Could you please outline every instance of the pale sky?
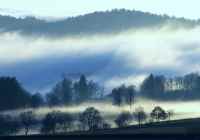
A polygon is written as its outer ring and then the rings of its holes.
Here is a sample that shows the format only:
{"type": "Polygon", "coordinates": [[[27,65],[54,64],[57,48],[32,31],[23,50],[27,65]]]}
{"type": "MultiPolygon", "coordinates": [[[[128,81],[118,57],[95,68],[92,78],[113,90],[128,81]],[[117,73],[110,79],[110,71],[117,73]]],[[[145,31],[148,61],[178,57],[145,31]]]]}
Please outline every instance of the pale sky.
{"type": "Polygon", "coordinates": [[[187,18],[196,19],[200,18],[200,8],[199,10],[200,1],[198,0],[0,0],[0,9],[3,10],[7,9],[11,12],[12,10],[25,13],[27,12],[29,14],[33,14],[37,16],[50,17],[62,17],[73,16],[92,12],[97,11],[104,11],[108,9],[120,8],[124,8],[132,10],[133,9],[148,12],[160,14],[167,14],[171,16],[183,17],[187,18]]]}

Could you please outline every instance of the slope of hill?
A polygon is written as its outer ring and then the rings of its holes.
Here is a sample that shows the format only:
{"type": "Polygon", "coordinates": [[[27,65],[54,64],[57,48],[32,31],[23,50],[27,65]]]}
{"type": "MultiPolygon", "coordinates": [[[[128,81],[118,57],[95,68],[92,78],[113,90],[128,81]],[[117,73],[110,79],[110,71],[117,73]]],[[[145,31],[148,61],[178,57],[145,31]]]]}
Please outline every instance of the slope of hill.
{"type": "Polygon", "coordinates": [[[34,17],[18,18],[13,17],[9,16],[0,16],[0,32],[19,32],[23,34],[54,36],[54,37],[61,36],[77,35],[94,34],[117,33],[131,29],[152,28],[158,28],[163,26],[167,24],[178,25],[181,27],[192,27],[198,24],[198,22],[193,20],[189,20],[182,18],[177,18],[171,17],[164,15],[165,16],[151,14],[138,11],[133,11],[121,9],[122,10],[115,10],[104,12],[96,12],[89,14],[79,16],[75,17],[71,17],[63,20],[49,22],[44,20],[38,19],[34,17]]]}
{"type": "Polygon", "coordinates": [[[95,132],[72,132],[65,135],[104,135],[108,134],[117,135],[121,134],[122,135],[162,135],[166,135],[179,134],[184,135],[199,134],[200,130],[199,128],[200,128],[199,124],[200,120],[199,118],[194,118],[192,119],[188,119],[174,120],[170,121],[156,122],[145,124],[144,124],[141,126],[135,125],[127,127],[121,128],[116,128],[104,130],[99,130],[95,132]]]}

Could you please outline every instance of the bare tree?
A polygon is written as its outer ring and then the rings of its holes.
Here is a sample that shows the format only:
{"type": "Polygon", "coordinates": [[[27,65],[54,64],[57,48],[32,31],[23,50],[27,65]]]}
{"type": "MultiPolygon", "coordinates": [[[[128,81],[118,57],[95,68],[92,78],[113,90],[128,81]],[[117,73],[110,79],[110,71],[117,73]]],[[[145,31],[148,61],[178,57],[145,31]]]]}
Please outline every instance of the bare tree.
{"type": "Polygon", "coordinates": [[[137,107],[139,108],[136,108],[135,112],[133,114],[134,117],[137,121],[140,127],[142,123],[142,122],[146,120],[147,119],[147,115],[142,107],[137,107]]]}
{"type": "Polygon", "coordinates": [[[57,114],[57,123],[61,126],[64,131],[69,131],[69,130],[72,126],[74,119],[72,115],[68,113],[64,113],[60,112],[57,114]]]}
{"type": "Polygon", "coordinates": [[[97,129],[100,129],[102,124],[103,120],[102,116],[101,116],[99,111],[92,107],[88,108],[84,111],[84,112],[80,114],[79,119],[79,120],[82,124],[83,126],[84,124],[85,128],[91,130],[89,131],[93,131],[97,129]]]}
{"type": "Polygon", "coordinates": [[[170,118],[174,115],[174,111],[172,110],[168,110],[167,112],[167,116],[170,121],[172,119],[170,118]]]}
{"type": "Polygon", "coordinates": [[[57,117],[56,116],[57,112],[50,112],[52,113],[48,113],[42,121],[42,124],[41,133],[48,134],[55,134],[56,132],[57,117]]]}
{"type": "Polygon", "coordinates": [[[102,129],[110,129],[111,127],[111,125],[109,123],[105,122],[102,124],[102,129]]]}
{"type": "Polygon", "coordinates": [[[161,107],[157,106],[158,107],[155,107],[152,111],[150,115],[152,118],[158,120],[156,121],[165,120],[167,117],[167,112],[166,114],[165,109],[164,111],[161,107]]]}
{"type": "Polygon", "coordinates": [[[115,120],[116,125],[119,127],[125,127],[129,125],[129,124],[132,120],[132,115],[128,112],[124,112],[120,114],[119,114],[115,120]]]}
{"type": "Polygon", "coordinates": [[[25,135],[27,136],[31,126],[35,124],[36,120],[34,113],[31,111],[26,111],[28,112],[24,112],[20,114],[20,119],[22,124],[25,128],[25,135]]]}
{"type": "Polygon", "coordinates": [[[9,115],[6,115],[0,114],[0,136],[6,135],[7,136],[13,134],[14,134],[19,131],[20,127],[18,120],[18,119],[9,115]]]}

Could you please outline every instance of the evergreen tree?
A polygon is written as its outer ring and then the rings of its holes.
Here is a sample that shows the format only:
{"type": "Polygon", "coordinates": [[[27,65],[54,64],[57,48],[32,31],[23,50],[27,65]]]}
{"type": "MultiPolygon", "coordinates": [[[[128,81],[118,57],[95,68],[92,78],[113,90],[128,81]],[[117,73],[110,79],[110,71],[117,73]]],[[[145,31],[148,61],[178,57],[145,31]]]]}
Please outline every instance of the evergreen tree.
{"type": "Polygon", "coordinates": [[[61,82],[57,83],[55,87],[53,89],[48,95],[47,93],[47,101],[50,106],[63,105],[68,105],[72,103],[73,95],[73,88],[72,81],[70,79],[64,78],[63,79],[61,82]]]}
{"type": "Polygon", "coordinates": [[[126,88],[126,92],[125,99],[126,105],[127,103],[130,107],[130,111],[132,109],[132,105],[134,102],[135,95],[136,93],[135,86],[130,86],[126,88]]]}
{"type": "Polygon", "coordinates": [[[17,78],[5,77],[0,77],[0,110],[7,110],[21,108],[29,107],[31,103],[31,97],[29,93],[23,89],[23,88],[20,84],[16,79],[17,78]],[[7,102],[9,101],[10,103],[7,102]]]}
{"type": "Polygon", "coordinates": [[[123,99],[123,97],[122,93],[123,95],[122,91],[123,87],[122,86],[118,88],[115,88],[113,89],[111,94],[113,98],[113,104],[116,105],[121,106],[123,101],[122,97],[123,99]]]}
{"type": "Polygon", "coordinates": [[[75,98],[78,103],[80,103],[88,100],[98,95],[95,94],[99,94],[99,88],[97,84],[91,81],[87,81],[86,77],[84,76],[86,75],[81,75],[80,80],[74,84],[74,89],[76,97],[75,98]]]}
{"type": "Polygon", "coordinates": [[[31,105],[33,108],[42,107],[40,106],[44,105],[44,100],[41,94],[39,93],[37,93],[31,96],[31,105]]]}
{"type": "Polygon", "coordinates": [[[143,82],[140,89],[141,95],[142,95],[149,98],[158,99],[163,97],[165,95],[163,94],[165,91],[165,77],[163,76],[155,76],[152,74],[146,78],[143,82]]]}

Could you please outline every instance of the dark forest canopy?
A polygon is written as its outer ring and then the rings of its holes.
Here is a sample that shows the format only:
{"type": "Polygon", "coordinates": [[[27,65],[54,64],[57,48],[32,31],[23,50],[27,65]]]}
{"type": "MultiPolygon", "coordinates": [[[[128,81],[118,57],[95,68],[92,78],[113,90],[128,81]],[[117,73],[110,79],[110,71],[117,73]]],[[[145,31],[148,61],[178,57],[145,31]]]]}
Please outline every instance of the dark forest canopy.
{"type": "Polygon", "coordinates": [[[195,100],[200,99],[200,78],[199,74],[195,73],[190,73],[192,74],[188,74],[182,77],[167,78],[164,76],[156,76],[152,74],[145,79],[141,85],[140,94],[141,96],[153,99],[160,100],[195,100]]]}
{"type": "Polygon", "coordinates": [[[96,12],[89,14],[79,16],[75,17],[72,17],[57,21],[52,21],[50,22],[32,17],[21,18],[17,18],[9,16],[0,16],[0,32],[17,32],[28,35],[39,35],[49,37],[53,37],[70,36],[75,35],[75,36],[79,35],[100,34],[117,33],[131,29],[159,28],[164,26],[167,24],[173,25],[177,28],[178,27],[192,27],[196,25],[200,25],[198,21],[181,18],[170,17],[166,15],[157,15],[133,10],[133,11],[123,9],[117,10],[118,9],[110,11],[102,12],[96,12]]]}
{"type": "Polygon", "coordinates": [[[21,107],[25,108],[25,107],[30,105],[30,97],[31,95],[26,91],[23,88],[20,84],[16,79],[17,78],[5,77],[1,77],[0,80],[0,110],[8,109],[23,108],[21,107]]]}
{"type": "Polygon", "coordinates": [[[42,97],[40,93],[35,93],[37,94],[32,95],[22,87],[22,85],[18,82],[16,78],[12,77],[0,77],[0,111],[5,110],[9,110],[21,108],[34,107],[42,106],[44,103],[43,97],[42,97]]]}
{"type": "Polygon", "coordinates": [[[79,80],[78,81],[74,81],[70,79],[64,77],[61,81],[57,83],[55,87],[54,86],[50,93],[47,93],[46,97],[48,105],[52,106],[59,105],[65,105],[76,104],[88,101],[89,100],[99,98],[99,96],[103,94],[103,91],[101,87],[96,83],[92,81],[86,80],[88,79],[84,76],[86,75],[81,75],[79,80]]]}
{"type": "Polygon", "coordinates": [[[8,110],[31,107],[36,108],[45,105],[53,106],[78,104],[92,100],[103,100],[107,98],[112,98],[113,104],[120,106],[126,104],[130,106],[134,104],[136,95],[145,98],[156,100],[168,101],[169,100],[200,100],[200,75],[196,73],[192,73],[181,77],[168,78],[162,75],[159,76],[151,74],[141,83],[139,91],[135,90],[135,86],[133,85],[128,86],[122,85],[113,89],[109,95],[105,95],[103,87],[99,86],[99,83],[96,83],[87,79],[86,75],[81,75],[80,79],[76,81],[69,79],[65,77],[59,82],[55,85],[49,93],[46,93],[44,98],[40,93],[31,94],[23,88],[21,84],[15,78],[9,77],[0,77],[0,110],[8,110]]]}

